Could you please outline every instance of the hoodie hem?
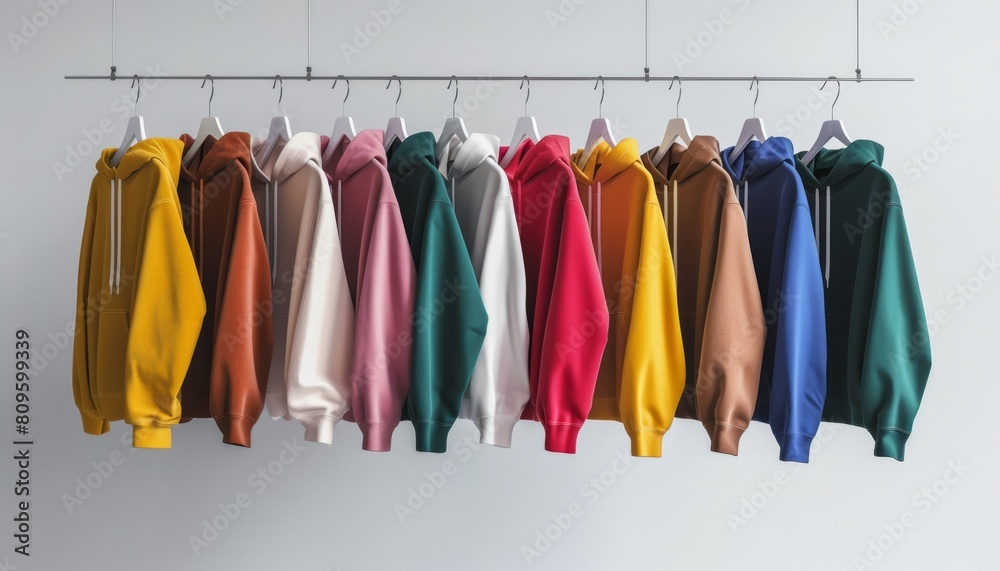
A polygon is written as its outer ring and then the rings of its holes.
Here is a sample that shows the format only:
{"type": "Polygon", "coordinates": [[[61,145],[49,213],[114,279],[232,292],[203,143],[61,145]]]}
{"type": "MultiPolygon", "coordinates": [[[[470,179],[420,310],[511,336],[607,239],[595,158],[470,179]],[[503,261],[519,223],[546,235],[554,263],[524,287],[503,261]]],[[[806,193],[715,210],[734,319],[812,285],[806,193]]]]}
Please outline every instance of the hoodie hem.
{"type": "Polygon", "coordinates": [[[366,451],[377,452],[386,452],[390,451],[393,432],[399,423],[358,422],[358,425],[362,433],[362,449],[366,451]]]}
{"type": "Polygon", "coordinates": [[[704,425],[711,438],[711,451],[738,456],[739,441],[746,428],[722,423],[716,423],[713,425],[704,425]]]}
{"type": "Polygon", "coordinates": [[[802,434],[787,433],[775,435],[780,447],[779,460],[785,462],[809,463],[811,443],[813,439],[813,435],[802,434]]]}
{"type": "Polygon", "coordinates": [[[79,408],[83,427],[85,433],[93,435],[100,435],[110,431],[110,424],[104,419],[96,415],[96,413],[92,413],[79,408]]]}
{"type": "Polygon", "coordinates": [[[301,417],[294,417],[305,429],[304,436],[304,440],[328,445],[332,445],[333,439],[334,428],[341,419],[335,416],[319,415],[312,415],[301,417]]]}
{"type": "Polygon", "coordinates": [[[902,462],[904,459],[905,445],[910,435],[910,433],[901,429],[895,428],[878,428],[872,433],[875,440],[875,446],[874,455],[877,457],[887,457],[902,462]]]}
{"type": "Polygon", "coordinates": [[[513,429],[518,419],[489,416],[483,416],[473,421],[480,432],[480,443],[505,448],[511,448],[513,429]]]}
{"type": "Polygon", "coordinates": [[[171,426],[142,425],[133,425],[132,432],[132,445],[136,448],[167,449],[171,447],[171,426]]]}
{"type": "Polygon", "coordinates": [[[631,455],[637,457],[651,457],[658,458],[662,456],[662,442],[665,431],[657,429],[650,429],[637,428],[633,429],[626,429],[631,441],[631,455]]]}
{"type": "Polygon", "coordinates": [[[251,432],[256,420],[239,415],[227,415],[216,416],[214,420],[222,432],[224,443],[248,448],[251,446],[251,432]]]}
{"type": "Polygon", "coordinates": [[[417,452],[444,453],[447,451],[447,438],[453,423],[447,423],[428,421],[413,421],[416,439],[416,448],[417,452]]]}

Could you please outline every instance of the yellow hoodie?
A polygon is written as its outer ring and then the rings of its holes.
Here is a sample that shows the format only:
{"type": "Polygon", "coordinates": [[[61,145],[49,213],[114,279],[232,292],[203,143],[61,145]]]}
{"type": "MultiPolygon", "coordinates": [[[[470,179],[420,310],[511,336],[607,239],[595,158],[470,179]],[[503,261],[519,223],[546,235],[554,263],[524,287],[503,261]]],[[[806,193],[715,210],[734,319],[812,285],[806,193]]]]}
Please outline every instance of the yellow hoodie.
{"type": "Polygon", "coordinates": [[[147,448],[170,448],[171,441],[170,427],[179,422],[181,410],[178,396],[205,314],[205,302],[193,256],[186,239],[176,190],[183,147],[181,140],[153,138],[138,143],[126,151],[116,169],[109,162],[116,148],[105,149],[99,159],[88,202],[80,257],[72,377],[74,399],[82,417],[84,432],[101,435],[109,430],[109,422],[123,419],[133,427],[133,446],[147,448]]]}
{"type": "Polygon", "coordinates": [[[642,165],[635,139],[625,139],[613,148],[601,141],[581,169],[581,150],[573,156],[572,164],[583,204],[587,211],[610,316],[609,338],[599,372],[590,419],[621,420],[631,440],[633,456],[660,457],[663,435],[670,426],[685,386],[685,362],[679,321],[674,268],[662,213],[651,176],[642,165]]]}

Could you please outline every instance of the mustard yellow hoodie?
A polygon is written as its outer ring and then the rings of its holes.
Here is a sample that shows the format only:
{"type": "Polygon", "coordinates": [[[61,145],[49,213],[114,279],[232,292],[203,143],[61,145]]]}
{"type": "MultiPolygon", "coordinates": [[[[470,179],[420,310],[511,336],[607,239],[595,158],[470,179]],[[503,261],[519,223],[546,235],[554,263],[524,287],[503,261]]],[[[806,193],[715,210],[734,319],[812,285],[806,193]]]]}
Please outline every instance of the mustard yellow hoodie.
{"type": "Polygon", "coordinates": [[[685,386],[685,364],[679,318],[674,268],[662,213],[651,176],[642,165],[635,139],[625,139],[613,148],[600,142],[583,167],[579,166],[583,150],[574,154],[572,163],[582,201],[587,212],[610,317],[608,341],[599,371],[590,419],[621,420],[630,437],[633,455],[659,457],[663,435],[670,426],[685,386]]]}
{"type": "Polygon", "coordinates": [[[103,150],[89,195],[80,258],[72,375],[74,399],[82,417],[84,432],[101,435],[109,430],[109,422],[124,419],[133,429],[133,446],[147,448],[170,448],[170,428],[180,420],[181,410],[178,394],[198,337],[206,307],[194,259],[185,236],[177,188],[183,141],[157,138],[141,141],[125,152],[117,168],[109,163],[117,148],[103,150]]]}

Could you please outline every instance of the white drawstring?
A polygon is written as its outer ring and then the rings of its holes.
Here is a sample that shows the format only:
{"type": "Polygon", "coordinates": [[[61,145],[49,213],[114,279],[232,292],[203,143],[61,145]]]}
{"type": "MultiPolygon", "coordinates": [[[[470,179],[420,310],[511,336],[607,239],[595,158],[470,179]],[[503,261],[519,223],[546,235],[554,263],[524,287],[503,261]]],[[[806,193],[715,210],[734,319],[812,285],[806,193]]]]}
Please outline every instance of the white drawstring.
{"type": "Polygon", "coordinates": [[[671,248],[672,260],[676,274],[678,265],[677,262],[677,255],[678,215],[678,190],[677,180],[672,181],[673,188],[672,199],[672,220],[668,215],[668,209],[667,204],[670,193],[668,191],[667,185],[663,185],[663,214],[665,223],[672,225],[672,231],[671,248]]]}
{"type": "Polygon", "coordinates": [[[278,210],[279,198],[278,194],[279,184],[277,177],[274,181],[273,216],[273,221],[272,244],[274,254],[272,264],[272,285],[276,285],[276,280],[278,264],[278,210]]]}
{"type": "Polygon", "coordinates": [[[830,187],[827,185],[825,200],[825,245],[820,238],[820,223],[819,219],[820,201],[820,191],[818,188],[814,190],[814,230],[817,248],[823,251],[823,259],[822,263],[825,283],[826,287],[829,288],[830,276],[831,240],[831,196],[830,187]]]}
{"type": "Polygon", "coordinates": [[[116,253],[115,286],[115,295],[120,292],[121,265],[122,251],[121,245],[122,237],[122,197],[123,181],[117,178],[117,184],[118,188],[117,195],[116,222],[117,229],[116,236],[116,253]]]}
{"type": "Polygon", "coordinates": [[[453,208],[455,205],[455,179],[451,177],[450,182],[451,197],[453,208]]]}
{"type": "Polygon", "coordinates": [[[598,180],[597,187],[597,255],[599,270],[603,280],[603,255],[602,232],[602,183],[598,180]]]}
{"type": "Polygon", "coordinates": [[[115,246],[116,242],[115,210],[117,187],[118,178],[111,180],[109,191],[109,213],[108,224],[109,232],[108,249],[111,257],[109,261],[109,270],[108,285],[110,293],[114,293],[113,289],[114,283],[114,273],[116,254],[115,246]]]}
{"type": "Polygon", "coordinates": [[[338,178],[337,185],[338,200],[337,209],[337,215],[338,237],[342,242],[342,180],[338,178]]]}

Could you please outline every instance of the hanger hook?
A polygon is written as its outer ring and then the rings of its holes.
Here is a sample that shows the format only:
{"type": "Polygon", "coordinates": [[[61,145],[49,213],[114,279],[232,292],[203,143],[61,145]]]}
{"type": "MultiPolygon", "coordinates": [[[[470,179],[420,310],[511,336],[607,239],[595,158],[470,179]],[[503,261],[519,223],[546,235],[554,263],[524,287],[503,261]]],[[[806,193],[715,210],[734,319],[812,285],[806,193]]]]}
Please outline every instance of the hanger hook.
{"type": "Polygon", "coordinates": [[[837,92],[834,100],[831,106],[831,120],[835,119],[834,118],[834,110],[837,103],[839,99],[841,87],[841,83],[839,79],[835,76],[829,76],[827,80],[823,83],[820,89],[824,89],[828,82],[832,80],[836,81],[837,85],[837,92]]]}
{"type": "Polygon", "coordinates": [[[447,85],[446,89],[450,89],[453,81],[455,85],[455,94],[453,100],[453,119],[456,115],[456,106],[459,93],[459,83],[457,77],[454,75],[452,75],[447,85]]]}
{"type": "Polygon", "coordinates": [[[682,83],[680,77],[675,75],[673,76],[667,90],[672,90],[675,81],[677,82],[679,90],[678,93],[678,97],[675,104],[675,117],[679,117],[679,104],[681,100],[682,94],[682,83]]]}
{"type": "Polygon", "coordinates": [[[522,79],[519,89],[524,89],[526,84],[527,86],[526,96],[524,102],[524,115],[527,116],[527,105],[530,98],[530,80],[526,74],[522,79]]]}
{"type": "Polygon", "coordinates": [[[753,89],[756,84],[756,88],[755,97],[753,103],[753,113],[751,117],[756,118],[756,107],[759,96],[759,86],[760,82],[757,76],[753,76],[751,83],[750,89],[753,89]]]}
{"type": "Polygon", "coordinates": [[[137,74],[133,76],[131,87],[136,87],[136,94],[134,106],[134,115],[137,116],[139,115],[139,102],[141,90],[141,82],[137,74]]]}
{"type": "Polygon", "coordinates": [[[206,82],[211,82],[211,89],[210,96],[208,102],[208,116],[210,117],[212,116],[211,109],[212,102],[214,98],[214,79],[210,74],[206,74],[201,86],[202,90],[205,86],[206,82]]]}
{"type": "Polygon", "coordinates": [[[283,97],[283,81],[280,76],[281,75],[276,75],[273,83],[272,88],[273,89],[280,86],[278,103],[280,107],[283,97]]]}
{"type": "Polygon", "coordinates": [[[387,84],[386,89],[390,87],[393,80],[397,81],[398,88],[397,97],[395,101],[394,113],[398,118],[398,103],[401,97],[401,82],[397,75],[393,74],[391,78],[387,84]]]}
{"type": "Polygon", "coordinates": [[[350,80],[345,76],[341,74],[336,77],[331,88],[332,90],[336,87],[338,80],[343,79],[346,83],[347,88],[345,94],[344,98],[342,101],[342,116],[346,116],[346,102],[349,96],[350,90],[350,80]]]}
{"type": "Polygon", "coordinates": [[[599,101],[599,112],[598,116],[603,118],[602,110],[603,102],[605,94],[605,81],[603,76],[598,76],[597,80],[595,83],[594,90],[596,90],[599,84],[601,87],[601,97],[599,101]]]}

